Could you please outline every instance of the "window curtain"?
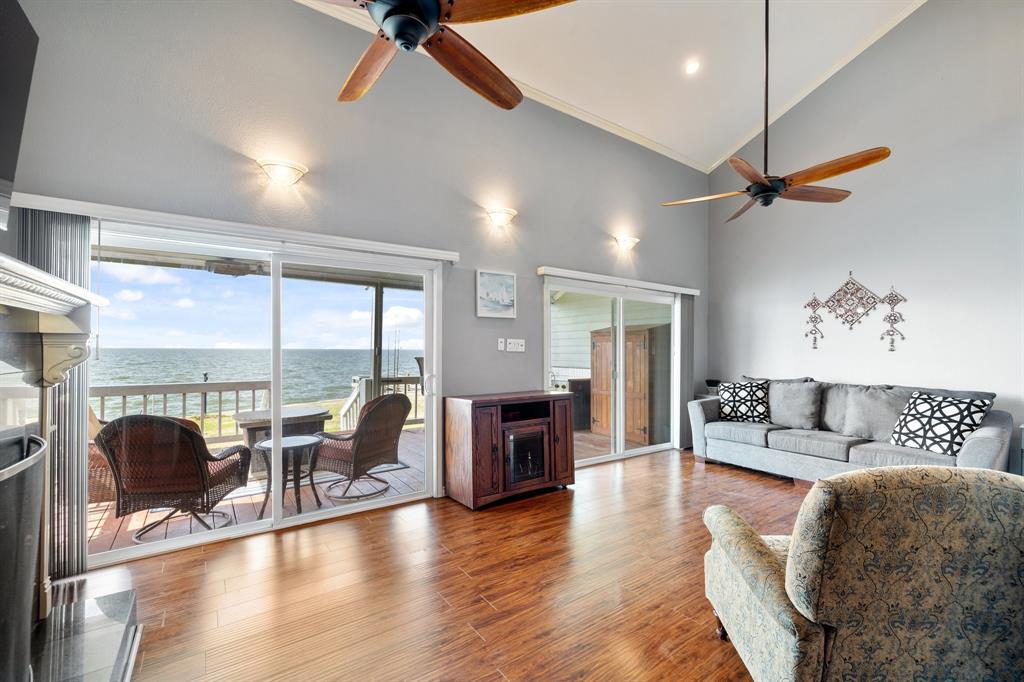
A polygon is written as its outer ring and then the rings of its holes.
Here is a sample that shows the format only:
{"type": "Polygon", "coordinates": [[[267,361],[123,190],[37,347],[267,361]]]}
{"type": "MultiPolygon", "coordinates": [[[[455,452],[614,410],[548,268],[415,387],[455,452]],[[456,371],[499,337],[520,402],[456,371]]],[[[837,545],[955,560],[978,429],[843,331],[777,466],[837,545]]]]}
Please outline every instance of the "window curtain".
{"type": "MultiPolygon", "coordinates": [[[[87,362],[70,370],[67,381],[51,389],[49,397],[53,431],[49,434],[51,483],[50,498],[50,576],[55,579],[73,576],[86,571],[87,543],[87,421],[88,389],[87,362]]],[[[12,228],[17,230],[19,259],[38,268],[84,288],[90,287],[90,217],[84,216],[17,208],[11,211],[12,228]]]]}

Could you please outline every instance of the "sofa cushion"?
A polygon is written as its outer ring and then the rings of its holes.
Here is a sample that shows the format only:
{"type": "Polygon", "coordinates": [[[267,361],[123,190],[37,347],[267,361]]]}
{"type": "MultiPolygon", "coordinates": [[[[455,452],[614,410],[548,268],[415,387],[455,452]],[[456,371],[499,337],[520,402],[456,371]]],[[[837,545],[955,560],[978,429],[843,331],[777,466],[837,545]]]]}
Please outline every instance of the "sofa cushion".
{"type": "Polygon", "coordinates": [[[904,389],[910,393],[917,392],[963,400],[987,400],[994,401],[996,397],[996,393],[991,392],[941,389],[920,387],[902,386],[892,386],[896,389],[904,389]]]}
{"type": "Polygon", "coordinates": [[[966,438],[978,428],[987,415],[992,405],[992,400],[959,399],[928,394],[915,391],[899,417],[889,442],[894,445],[921,448],[935,453],[953,456],[958,454],[966,438]]]}
{"type": "Polygon", "coordinates": [[[784,428],[773,424],[744,422],[727,422],[719,421],[708,423],[705,428],[705,436],[709,438],[753,445],[763,447],[768,447],[767,434],[771,431],[784,428]]]}
{"type": "Polygon", "coordinates": [[[869,440],[888,441],[891,436],[897,420],[905,407],[913,392],[908,388],[876,385],[869,386],[848,385],[846,400],[846,412],[840,433],[869,440]]]}
{"type": "Polygon", "coordinates": [[[849,462],[867,467],[914,465],[956,466],[956,457],[939,454],[920,449],[894,445],[884,442],[869,442],[864,444],[856,445],[850,449],[849,462]]]}
{"type": "Polygon", "coordinates": [[[774,449],[840,461],[849,461],[849,454],[851,446],[869,442],[865,439],[851,437],[826,431],[793,429],[774,431],[767,434],[768,446],[774,449]]]}
{"type": "Polygon", "coordinates": [[[770,551],[777,559],[784,570],[791,542],[791,536],[787,535],[763,535],[761,538],[770,551]]]}
{"type": "Polygon", "coordinates": [[[769,382],[764,381],[722,383],[719,387],[719,419],[723,421],[769,423],[769,415],[768,391],[769,382]]]}
{"type": "Polygon", "coordinates": [[[755,378],[743,375],[742,380],[748,382],[769,381],[769,412],[771,422],[787,428],[800,429],[814,429],[819,428],[821,403],[821,384],[808,377],[802,377],[790,379],[773,379],[755,378]]]}
{"type": "Polygon", "coordinates": [[[792,429],[818,429],[820,422],[821,399],[822,385],[817,382],[781,382],[771,381],[769,385],[769,409],[771,422],[792,429]]]}

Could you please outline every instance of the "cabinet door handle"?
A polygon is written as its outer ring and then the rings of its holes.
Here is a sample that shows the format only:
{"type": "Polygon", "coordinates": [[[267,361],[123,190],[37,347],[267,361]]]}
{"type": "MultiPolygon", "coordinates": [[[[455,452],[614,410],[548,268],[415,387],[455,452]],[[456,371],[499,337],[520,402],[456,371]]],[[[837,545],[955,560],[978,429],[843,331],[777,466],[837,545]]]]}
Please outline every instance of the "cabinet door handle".
{"type": "Polygon", "coordinates": [[[555,434],[554,435],[554,443],[557,445],[560,441],[560,437],[557,433],[555,434]]]}
{"type": "Polygon", "coordinates": [[[492,472],[491,490],[496,492],[498,484],[497,480],[498,460],[498,447],[497,443],[492,443],[491,453],[492,457],[492,461],[491,474],[492,472]]]}

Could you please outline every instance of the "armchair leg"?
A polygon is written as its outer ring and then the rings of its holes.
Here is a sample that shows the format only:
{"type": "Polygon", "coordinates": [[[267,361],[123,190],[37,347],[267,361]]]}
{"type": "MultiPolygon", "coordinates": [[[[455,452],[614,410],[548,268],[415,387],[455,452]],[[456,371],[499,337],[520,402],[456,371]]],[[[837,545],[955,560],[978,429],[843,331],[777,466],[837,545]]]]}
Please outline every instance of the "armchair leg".
{"type": "Polygon", "coordinates": [[[720,640],[727,642],[729,641],[729,637],[727,632],[723,624],[716,613],[715,615],[716,625],[716,633],[720,640]]]}

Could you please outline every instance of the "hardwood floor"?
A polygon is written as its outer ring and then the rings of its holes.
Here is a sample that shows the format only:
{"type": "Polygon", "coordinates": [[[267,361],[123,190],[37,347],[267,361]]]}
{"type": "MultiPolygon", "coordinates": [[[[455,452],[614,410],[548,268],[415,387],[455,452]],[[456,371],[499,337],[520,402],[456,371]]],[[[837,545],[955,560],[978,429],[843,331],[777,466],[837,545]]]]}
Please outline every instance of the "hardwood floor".
{"type": "Polygon", "coordinates": [[[671,451],[581,469],[572,488],[513,500],[472,513],[450,499],[431,500],[151,558],[89,573],[89,592],[136,586],[144,629],[136,680],[546,680],[747,679],[745,669],[730,644],[717,640],[713,615],[703,593],[703,557],[710,539],[700,517],[707,506],[723,502],[740,512],[762,533],[789,533],[804,494],[791,481],[723,465],[695,463],[691,454],[671,451]]]}
{"type": "MultiPolygon", "coordinates": [[[[574,459],[578,461],[609,454],[612,448],[610,438],[605,435],[595,434],[586,430],[579,430],[574,432],[574,459]]],[[[643,447],[647,444],[626,440],[626,450],[643,447]]]]}

